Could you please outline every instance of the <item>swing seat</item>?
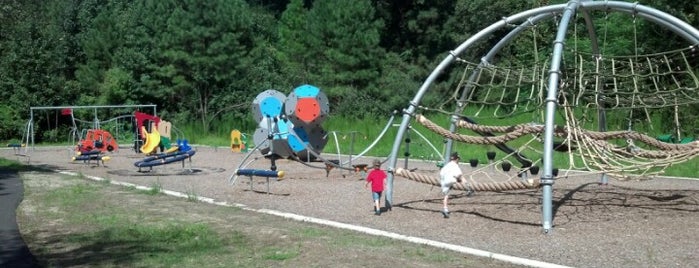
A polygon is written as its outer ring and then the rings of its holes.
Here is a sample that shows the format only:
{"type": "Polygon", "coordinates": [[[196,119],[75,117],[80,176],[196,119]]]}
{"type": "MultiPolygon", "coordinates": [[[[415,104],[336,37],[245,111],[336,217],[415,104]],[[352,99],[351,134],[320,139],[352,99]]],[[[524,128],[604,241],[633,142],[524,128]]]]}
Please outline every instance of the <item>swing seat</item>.
{"type": "Polygon", "coordinates": [[[665,135],[661,135],[655,138],[657,139],[657,140],[668,143],[676,143],[676,141],[675,137],[671,134],[667,134],[665,135]]]}
{"type": "Polygon", "coordinates": [[[685,144],[695,141],[695,138],[693,137],[684,137],[686,138],[682,138],[680,141],[681,144],[685,144]]]}

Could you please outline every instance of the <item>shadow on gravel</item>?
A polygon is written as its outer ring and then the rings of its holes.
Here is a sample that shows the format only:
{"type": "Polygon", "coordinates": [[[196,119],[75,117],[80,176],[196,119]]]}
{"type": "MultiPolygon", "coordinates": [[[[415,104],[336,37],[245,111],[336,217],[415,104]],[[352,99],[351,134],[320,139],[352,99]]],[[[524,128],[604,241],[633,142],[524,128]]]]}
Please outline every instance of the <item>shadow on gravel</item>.
{"type": "Polygon", "coordinates": [[[134,177],[143,176],[145,177],[150,176],[199,176],[217,173],[225,172],[225,169],[221,168],[207,167],[194,167],[190,168],[170,168],[152,169],[154,170],[147,169],[143,169],[139,171],[137,167],[132,170],[120,169],[106,171],[109,174],[120,176],[136,176],[134,177]]]}
{"type": "Polygon", "coordinates": [[[243,191],[251,192],[259,194],[269,195],[278,196],[290,196],[290,194],[281,194],[264,191],[258,190],[250,190],[248,189],[243,191]]]}
{"type": "MultiPolygon", "coordinates": [[[[654,189],[650,190],[608,185],[599,185],[595,183],[587,183],[572,189],[561,189],[554,193],[553,202],[553,214],[554,220],[558,218],[557,225],[574,222],[602,221],[625,217],[636,217],[640,218],[665,216],[699,212],[699,191],[695,190],[654,189]]],[[[522,192],[478,192],[474,195],[469,197],[463,194],[454,195],[450,199],[452,214],[459,213],[468,214],[498,222],[504,222],[518,225],[537,226],[541,224],[537,221],[523,221],[514,219],[506,212],[516,210],[520,212],[541,214],[541,195],[538,190],[522,192]],[[464,205],[468,209],[456,209],[464,205]]],[[[417,200],[394,204],[395,207],[438,214],[441,210],[442,198],[434,198],[417,200]],[[428,203],[430,208],[425,208],[419,203],[428,203]]]]}
{"type": "MultiPolygon", "coordinates": [[[[441,212],[442,204],[442,198],[437,198],[435,199],[429,199],[412,201],[395,204],[394,207],[397,207],[410,210],[429,212],[436,214],[438,214],[441,212]],[[421,203],[426,202],[434,205],[434,209],[418,208],[410,206],[415,203],[421,203]]],[[[450,206],[452,214],[459,214],[457,213],[467,214],[490,220],[498,222],[501,222],[519,225],[534,226],[538,226],[538,223],[513,220],[506,219],[493,216],[483,213],[475,211],[471,211],[456,209],[453,208],[456,206],[450,206]]],[[[488,206],[493,205],[516,205],[509,202],[508,203],[498,202],[489,203],[475,202],[468,202],[468,204],[473,205],[483,206],[484,205],[488,206]]],[[[464,194],[450,198],[450,200],[457,200],[461,198],[469,198],[464,194]]],[[[515,204],[521,206],[522,203],[515,204]]],[[[477,208],[474,210],[478,210],[477,208]]]]}

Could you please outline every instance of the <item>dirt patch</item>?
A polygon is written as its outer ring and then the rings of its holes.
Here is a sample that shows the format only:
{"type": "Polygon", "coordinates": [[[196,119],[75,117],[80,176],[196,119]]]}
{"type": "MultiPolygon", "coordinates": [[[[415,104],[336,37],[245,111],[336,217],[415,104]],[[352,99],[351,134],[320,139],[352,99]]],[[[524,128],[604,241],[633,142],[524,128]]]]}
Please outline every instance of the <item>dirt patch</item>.
{"type": "MultiPolygon", "coordinates": [[[[447,266],[480,267],[518,267],[514,265],[483,258],[465,257],[455,252],[360,234],[354,232],[301,222],[236,208],[217,206],[188,199],[168,196],[116,185],[88,180],[80,177],[49,173],[30,172],[21,174],[28,194],[17,210],[19,224],[25,240],[41,264],[50,267],[79,267],[152,266],[142,260],[145,253],[157,254],[162,248],[150,246],[148,242],[128,240],[114,242],[109,239],[75,239],[96,233],[105,234],[118,231],[111,228],[102,231],[92,220],[75,223],[75,217],[99,217],[101,221],[112,221],[116,220],[154,226],[170,225],[174,222],[196,224],[204,223],[222,237],[233,237],[232,241],[245,240],[241,245],[232,244],[211,253],[193,253],[191,259],[196,261],[195,267],[299,267],[322,266],[373,267],[384,265],[387,261],[401,266],[424,267],[447,266]],[[76,198],[60,198],[67,193],[79,193],[76,198]],[[212,254],[198,261],[197,257],[202,254],[212,254]]],[[[190,266],[187,261],[177,260],[172,263],[159,263],[155,266],[190,266]]],[[[184,251],[179,258],[190,259],[184,251]]]]}
{"type": "MultiPolygon", "coordinates": [[[[554,185],[554,228],[552,234],[541,234],[541,193],[539,189],[499,192],[478,192],[470,197],[461,195],[454,198],[451,206],[452,216],[449,220],[442,219],[439,212],[441,197],[438,188],[397,177],[394,182],[393,210],[375,217],[371,209],[371,195],[364,189],[360,173],[337,169],[331,170],[327,178],[325,170],[312,168],[287,160],[277,161],[278,169],[286,172],[287,178],[283,181],[240,178],[232,185],[228,182],[231,174],[245,155],[218,148],[197,147],[198,152],[184,168],[202,169],[217,168],[218,172],[204,172],[194,175],[177,174],[183,169],[181,165],[155,167],[157,175],[141,176],[124,171],[136,171],[132,163],[139,158],[124,150],[114,154],[106,166],[85,165],[60,158],[65,149],[41,149],[32,155],[31,163],[145,186],[160,185],[164,189],[195,195],[233,204],[242,204],[254,209],[268,209],[361,226],[529,259],[578,267],[690,267],[699,265],[698,247],[699,234],[693,231],[699,229],[699,181],[659,178],[643,181],[613,181],[605,186],[597,184],[598,176],[580,176],[557,179],[554,185]]],[[[424,172],[437,172],[432,163],[415,162],[410,164],[424,172]]],[[[262,159],[251,163],[248,167],[267,169],[270,163],[262,159]]],[[[470,167],[464,165],[463,170],[468,172],[470,167]]]]}

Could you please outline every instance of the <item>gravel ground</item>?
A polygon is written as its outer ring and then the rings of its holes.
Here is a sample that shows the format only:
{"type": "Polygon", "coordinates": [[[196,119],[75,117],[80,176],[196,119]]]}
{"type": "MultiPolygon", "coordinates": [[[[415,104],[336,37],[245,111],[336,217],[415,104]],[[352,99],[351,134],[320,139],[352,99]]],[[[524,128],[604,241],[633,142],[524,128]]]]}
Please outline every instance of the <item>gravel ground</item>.
{"type": "MultiPolygon", "coordinates": [[[[610,185],[597,185],[598,175],[561,177],[554,183],[554,227],[551,233],[543,234],[541,224],[540,189],[499,192],[478,192],[468,198],[460,192],[450,203],[451,218],[443,219],[440,214],[441,198],[439,188],[396,177],[394,182],[393,209],[379,216],[373,215],[371,193],[364,188],[361,173],[338,169],[332,169],[327,177],[325,169],[316,169],[288,160],[277,160],[278,169],[286,173],[285,180],[271,181],[269,194],[266,179],[241,177],[233,185],[227,181],[246,154],[231,152],[226,148],[194,147],[197,151],[190,161],[159,166],[148,172],[139,172],[133,163],[143,158],[127,148],[110,155],[112,159],[103,166],[95,163],[71,162],[72,151],[67,147],[37,148],[28,157],[15,155],[11,149],[0,150],[0,156],[33,164],[147,186],[159,185],[166,189],[260,209],[269,209],[352,224],[524,258],[574,267],[699,267],[699,231],[699,180],[664,178],[640,181],[624,181],[610,180],[610,185]]],[[[437,167],[429,163],[414,162],[408,167],[436,175],[437,167]]],[[[259,159],[249,164],[251,168],[268,169],[270,164],[269,160],[259,159]]],[[[468,165],[463,165],[466,174],[472,171],[468,165]]],[[[363,159],[355,162],[368,164],[371,160],[363,159]]]]}

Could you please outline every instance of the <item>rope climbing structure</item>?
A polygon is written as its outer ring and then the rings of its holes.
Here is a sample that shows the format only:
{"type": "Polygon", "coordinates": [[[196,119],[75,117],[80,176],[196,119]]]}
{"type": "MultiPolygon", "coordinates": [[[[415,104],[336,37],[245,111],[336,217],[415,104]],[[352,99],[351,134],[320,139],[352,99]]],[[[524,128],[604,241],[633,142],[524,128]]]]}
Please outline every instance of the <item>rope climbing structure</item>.
{"type": "Polygon", "coordinates": [[[456,189],[482,191],[499,191],[540,188],[542,195],[542,224],[545,234],[552,230],[552,192],[555,179],[584,174],[599,174],[601,183],[607,183],[608,176],[619,179],[646,179],[663,173],[673,166],[690,160],[699,154],[699,143],[693,139],[699,132],[699,78],[699,30],[662,11],[635,3],[619,1],[594,1],[572,0],[565,4],[551,5],[524,11],[502,19],[474,34],[452,51],[434,68],[402,113],[402,120],[388,160],[389,179],[385,197],[388,208],[392,205],[394,175],[435,186],[440,184],[437,175],[396,167],[408,128],[418,124],[444,140],[444,158],[454,151],[460,151],[478,174],[464,174],[465,183],[457,183],[456,189]],[[665,44],[652,44],[638,41],[650,32],[650,26],[670,36],[665,44]],[[630,34],[608,38],[622,25],[630,34]],[[481,154],[488,157],[486,167],[477,168],[481,154]],[[494,44],[480,53],[482,43],[494,44]],[[506,153],[497,157],[493,147],[506,153]],[[504,172],[514,165],[518,172],[504,172]]]}

